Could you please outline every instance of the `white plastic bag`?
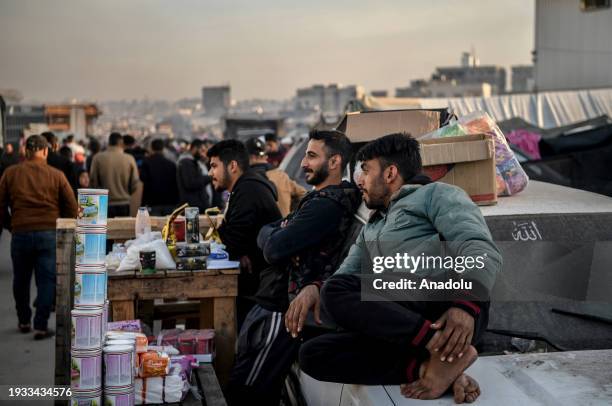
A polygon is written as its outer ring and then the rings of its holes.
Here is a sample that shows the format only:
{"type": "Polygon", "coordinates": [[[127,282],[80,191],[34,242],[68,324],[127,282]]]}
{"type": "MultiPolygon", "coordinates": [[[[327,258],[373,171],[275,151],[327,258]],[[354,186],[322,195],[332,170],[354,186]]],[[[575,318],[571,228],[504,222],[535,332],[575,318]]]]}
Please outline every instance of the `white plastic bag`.
{"type": "Polygon", "coordinates": [[[175,269],[176,265],[165,243],[161,238],[161,233],[157,232],[145,234],[134,240],[127,241],[125,244],[127,248],[127,255],[122,260],[117,271],[134,270],[140,269],[140,251],[155,251],[156,255],[156,260],[155,269],[161,270],[168,269],[175,269]]]}

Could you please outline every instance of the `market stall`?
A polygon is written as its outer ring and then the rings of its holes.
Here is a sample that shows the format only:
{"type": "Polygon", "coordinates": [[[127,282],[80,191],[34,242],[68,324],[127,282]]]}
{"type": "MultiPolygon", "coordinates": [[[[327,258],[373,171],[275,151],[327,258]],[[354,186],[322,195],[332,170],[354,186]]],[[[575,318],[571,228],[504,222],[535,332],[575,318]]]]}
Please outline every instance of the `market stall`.
{"type": "MultiPolygon", "coordinates": [[[[122,271],[108,270],[106,295],[109,302],[108,321],[131,320],[135,319],[135,306],[141,301],[177,299],[182,300],[199,301],[199,329],[214,329],[214,340],[215,352],[214,369],[222,385],[226,382],[233,361],[234,345],[236,337],[235,306],[239,270],[237,268],[208,270],[200,269],[179,270],[173,269],[159,269],[146,273],[136,269],[122,271]]],[[[56,349],[55,385],[71,385],[71,330],[73,326],[71,312],[75,304],[75,277],[78,277],[75,242],[79,238],[77,220],[73,219],[59,219],[56,226],[57,236],[56,349]]],[[[116,218],[107,220],[106,238],[110,242],[120,242],[135,238],[136,218],[116,218]]],[[[220,217],[199,216],[200,231],[205,235],[209,228],[220,221],[220,217]]],[[[162,217],[150,217],[151,231],[160,231],[168,219],[162,217]]]]}

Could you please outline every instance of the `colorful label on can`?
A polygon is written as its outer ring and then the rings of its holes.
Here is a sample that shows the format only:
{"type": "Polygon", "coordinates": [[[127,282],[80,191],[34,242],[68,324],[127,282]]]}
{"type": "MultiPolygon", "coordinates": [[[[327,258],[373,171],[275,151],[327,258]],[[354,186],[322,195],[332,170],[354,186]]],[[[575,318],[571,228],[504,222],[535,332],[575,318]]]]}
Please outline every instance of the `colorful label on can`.
{"type": "Polygon", "coordinates": [[[78,198],[78,224],[84,224],[107,225],[108,195],[100,194],[83,194],[79,193],[78,198]]]}
{"type": "Polygon", "coordinates": [[[101,346],[102,328],[102,311],[98,312],[93,312],[90,314],[72,314],[72,320],[71,341],[74,348],[79,349],[86,349],[97,348],[101,346]]]}
{"type": "Polygon", "coordinates": [[[79,395],[73,393],[71,400],[71,406],[102,406],[102,398],[101,394],[91,396],[89,395],[79,395]]]}
{"type": "Polygon", "coordinates": [[[105,400],[104,406],[133,406],[135,403],[135,395],[133,387],[129,392],[123,393],[104,393],[104,402],[105,400]]]}
{"type": "Polygon", "coordinates": [[[104,264],[106,256],[106,232],[90,232],[78,230],[75,236],[76,258],[76,264],[104,264]]]}
{"type": "Polygon", "coordinates": [[[107,278],[106,272],[90,273],[82,273],[77,271],[75,276],[74,299],[75,305],[82,305],[86,304],[93,305],[104,305],[106,300],[107,278]]]}
{"type": "Polygon", "coordinates": [[[133,385],[133,375],[134,369],[133,352],[125,352],[123,353],[104,353],[105,377],[105,387],[133,385]]]}
{"type": "Polygon", "coordinates": [[[88,357],[72,356],[71,359],[71,387],[74,389],[97,389],[101,387],[101,379],[102,371],[101,356],[99,353],[88,357]]]}

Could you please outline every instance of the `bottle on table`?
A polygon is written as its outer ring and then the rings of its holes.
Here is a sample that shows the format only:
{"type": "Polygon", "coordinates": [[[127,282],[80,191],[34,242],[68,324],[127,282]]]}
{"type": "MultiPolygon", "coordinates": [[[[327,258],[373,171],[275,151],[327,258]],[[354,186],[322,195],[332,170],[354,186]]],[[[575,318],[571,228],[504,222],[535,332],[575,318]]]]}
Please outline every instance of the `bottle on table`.
{"type": "Polygon", "coordinates": [[[136,218],[135,227],[135,232],[136,238],[151,232],[151,222],[148,211],[146,207],[140,207],[137,214],[136,218]]]}

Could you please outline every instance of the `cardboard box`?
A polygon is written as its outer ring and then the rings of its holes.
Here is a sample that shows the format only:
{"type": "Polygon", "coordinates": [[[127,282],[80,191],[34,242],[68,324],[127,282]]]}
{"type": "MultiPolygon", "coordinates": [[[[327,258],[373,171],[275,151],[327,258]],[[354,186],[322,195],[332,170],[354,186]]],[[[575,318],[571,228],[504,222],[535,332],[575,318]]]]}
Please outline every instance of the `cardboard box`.
{"type": "Polygon", "coordinates": [[[390,111],[382,111],[360,112],[347,113],[337,127],[337,130],[344,132],[352,143],[368,142],[381,137],[392,133],[403,132],[407,133],[416,138],[440,128],[441,115],[440,111],[428,110],[392,110],[390,111]]]}
{"type": "Polygon", "coordinates": [[[497,203],[497,197],[494,140],[483,134],[473,135],[450,137],[420,141],[421,147],[421,155],[425,173],[433,180],[452,184],[460,187],[465,190],[472,200],[479,205],[489,205],[497,203]]]}

